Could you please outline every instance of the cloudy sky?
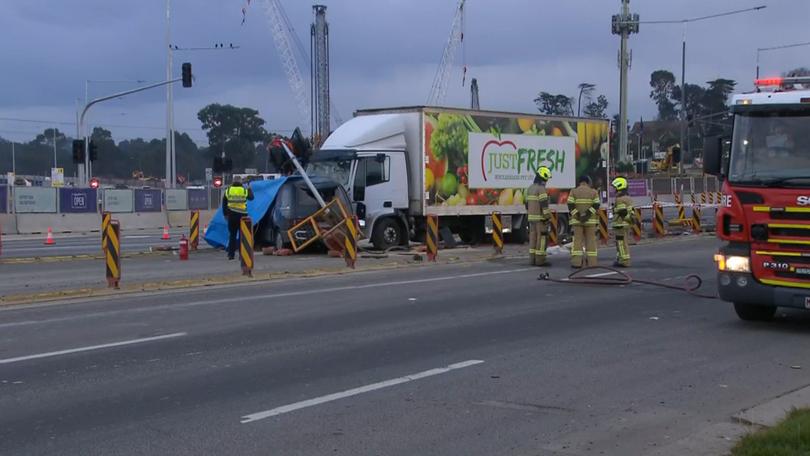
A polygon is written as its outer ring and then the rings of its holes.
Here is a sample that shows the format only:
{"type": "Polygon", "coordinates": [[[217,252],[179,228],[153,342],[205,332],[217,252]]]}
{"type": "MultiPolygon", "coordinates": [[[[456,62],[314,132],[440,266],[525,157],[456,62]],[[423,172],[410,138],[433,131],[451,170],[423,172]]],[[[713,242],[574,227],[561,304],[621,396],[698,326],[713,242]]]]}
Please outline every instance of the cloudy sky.
{"type": "MultiPolygon", "coordinates": [[[[138,81],[164,80],[166,69],[166,0],[1,0],[0,26],[6,39],[0,49],[3,86],[0,96],[0,137],[26,141],[49,125],[10,119],[58,122],[57,127],[73,133],[77,100],[84,100],[86,79],[91,98],[131,87],[138,81]]],[[[478,77],[482,109],[535,112],[532,100],[540,90],[576,95],[578,82],[592,82],[610,101],[610,114],[618,111],[617,37],[610,34],[610,16],[619,10],[620,0],[467,0],[464,51],[458,53],[445,105],[467,106],[470,87],[462,87],[460,66],[466,61],[469,77],[478,77]]],[[[450,28],[457,0],[325,0],[330,28],[333,101],[343,119],[349,118],[356,108],[424,104],[450,28]]],[[[200,47],[232,43],[241,47],[234,51],[176,52],[174,73],[179,74],[179,62],[192,61],[196,80],[193,89],[175,88],[176,128],[189,133],[200,144],[206,143],[195,113],[208,103],[217,102],[257,108],[271,130],[285,132],[295,127],[300,117],[279,61],[261,0],[252,0],[244,26],[240,24],[245,0],[172,0],[171,42],[181,47],[200,47]]],[[[720,77],[738,80],[740,89],[751,89],[757,48],[809,41],[810,0],[631,0],[631,9],[645,20],[681,19],[767,4],[763,11],[722,18],[687,25],[687,82],[702,82],[720,77]]],[[[641,25],[641,32],[630,39],[633,58],[630,76],[630,119],[653,118],[656,110],[649,98],[649,73],[662,67],[680,75],[682,25],[641,25]]],[[[165,133],[165,90],[157,89],[94,107],[89,122],[108,127],[118,140],[134,137],[162,137],[165,133]]],[[[775,74],[799,66],[810,66],[810,46],[762,53],[762,73],[775,74]]],[[[307,51],[312,13],[310,0],[281,0],[307,51]]]]}

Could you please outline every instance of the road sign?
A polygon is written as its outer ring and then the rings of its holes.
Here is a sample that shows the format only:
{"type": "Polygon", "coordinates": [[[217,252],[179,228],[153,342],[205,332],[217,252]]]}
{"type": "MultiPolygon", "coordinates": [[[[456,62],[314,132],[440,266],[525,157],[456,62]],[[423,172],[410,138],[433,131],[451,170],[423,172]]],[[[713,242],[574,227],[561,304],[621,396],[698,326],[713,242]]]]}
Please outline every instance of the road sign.
{"type": "Polygon", "coordinates": [[[206,181],[207,183],[211,183],[213,178],[213,169],[211,168],[205,168],[205,175],[206,181]]]}
{"type": "Polygon", "coordinates": [[[64,185],[64,168],[51,168],[51,187],[60,187],[64,185]]]}

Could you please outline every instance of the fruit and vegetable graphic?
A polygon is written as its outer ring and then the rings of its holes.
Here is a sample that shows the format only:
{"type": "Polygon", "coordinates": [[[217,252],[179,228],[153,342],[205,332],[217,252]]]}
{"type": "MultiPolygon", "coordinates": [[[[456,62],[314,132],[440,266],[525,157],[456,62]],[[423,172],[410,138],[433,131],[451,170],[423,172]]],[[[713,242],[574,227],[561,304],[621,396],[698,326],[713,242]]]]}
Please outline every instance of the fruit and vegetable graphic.
{"type": "MultiPolygon", "coordinates": [[[[488,133],[496,138],[508,134],[569,137],[575,137],[575,168],[576,178],[586,173],[594,180],[605,170],[599,168],[603,153],[607,149],[608,123],[600,121],[583,121],[551,120],[529,117],[510,118],[486,115],[470,115],[442,112],[427,112],[425,116],[425,146],[427,162],[425,172],[425,190],[429,196],[429,204],[448,206],[483,205],[525,205],[525,188],[498,189],[470,188],[468,153],[470,133],[488,133]]],[[[549,188],[550,201],[555,204],[564,204],[567,199],[569,189],[549,188]]]]}

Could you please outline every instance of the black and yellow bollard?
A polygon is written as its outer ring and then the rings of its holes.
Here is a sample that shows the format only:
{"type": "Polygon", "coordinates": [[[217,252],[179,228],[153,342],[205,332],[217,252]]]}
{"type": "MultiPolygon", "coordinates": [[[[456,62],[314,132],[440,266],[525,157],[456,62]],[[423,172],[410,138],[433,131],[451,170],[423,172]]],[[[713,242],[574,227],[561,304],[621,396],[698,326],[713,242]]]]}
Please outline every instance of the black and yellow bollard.
{"type": "Polygon", "coordinates": [[[120,285],[121,271],[120,242],[120,226],[118,221],[111,219],[107,226],[106,235],[105,263],[106,267],[106,276],[109,288],[119,289],[120,285]]]}
{"type": "Polygon", "coordinates": [[[666,235],[666,231],[664,221],[664,215],[662,206],[658,203],[656,201],[653,205],[653,224],[654,232],[657,237],[663,237],[666,235]]]}
{"type": "Polygon", "coordinates": [[[692,209],[692,219],[691,223],[692,227],[694,233],[699,234],[702,232],[701,221],[701,210],[699,206],[695,205],[692,209]]]}
{"type": "Polygon", "coordinates": [[[548,231],[549,245],[554,246],[559,245],[558,235],[559,231],[559,220],[558,215],[556,211],[551,211],[549,221],[549,233],[548,231]]]}
{"type": "Polygon", "coordinates": [[[111,213],[107,212],[102,212],[102,222],[101,229],[102,237],[101,241],[102,247],[102,252],[106,251],[107,245],[107,230],[109,226],[111,219],[111,213]]]}
{"type": "Polygon", "coordinates": [[[200,215],[199,210],[193,210],[190,215],[190,223],[189,244],[190,250],[197,250],[199,243],[199,237],[200,233],[199,222],[200,215]]]}
{"type": "Polygon", "coordinates": [[[254,243],[252,227],[252,222],[250,217],[245,216],[241,218],[240,229],[240,259],[242,271],[242,274],[247,276],[252,277],[252,272],[254,265],[254,243]]]}
{"type": "Polygon", "coordinates": [[[493,211],[491,214],[492,228],[492,238],[495,255],[501,255],[503,252],[503,246],[504,242],[503,237],[503,225],[502,220],[501,213],[497,211],[493,211]]]}
{"type": "Polygon", "coordinates": [[[357,249],[358,229],[354,218],[347,218],[345,221],[345,231],[343,255],[347,266],[354,269],[355,267],[357,256],[357,249]]]}
{"type": "Polygon", "coordinates": [[[609,239],[608,220],[608,214],[606,208],[600,208],[598,212],[599,217],[599,221],[598,232],[599,239],[603,245],[607,244],[609,239]]]}
{"type": "Polygon", "coordinates": [[[704,206],[707,204],[707,195],[705,191],[701,193],[701,205],[704,206]]]}
{"type": "Polygon", "coordinates": [[[677,207],[678,217],[679,223],[683,223],[684,220],[686,220],[684,204],[683,203],[682,195],[678,193],[674,194],[675,203],[677,207]]]}
{"type": "Polygon", "coordinates": [[[439,244],[438,215],[428,215],[427,220],[426,239],[427,257],[429,261],[436,262],[439,244]]]}
{"type": "Polygon", "coordinates": [[[642,236],[642,216],[641,209],[637,208],[634,208],[634,212],[633,223],[631,224],[632,232],[634,238],[636,242],[640,241],[642,236]]]}

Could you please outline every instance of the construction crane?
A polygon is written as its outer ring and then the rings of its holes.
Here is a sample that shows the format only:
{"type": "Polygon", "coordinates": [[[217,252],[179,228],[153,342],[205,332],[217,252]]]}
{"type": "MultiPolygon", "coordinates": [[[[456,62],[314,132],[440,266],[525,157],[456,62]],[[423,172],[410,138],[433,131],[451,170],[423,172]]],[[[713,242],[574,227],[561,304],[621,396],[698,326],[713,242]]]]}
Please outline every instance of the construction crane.
{"type": "MultiPolygon", "coordinates": [[[[465,0],[459,0],[453,20],[449,37],[443,52],[439,66],[437,69],[427,101],[427,106],[436,106],[442,103],[445,97],[447,90],[447,86],[458,47],[463,45],[464,31],[464,12],[465,0]]],[[[466,77],[466,66],[462,69],[466,77]]]]}
{"type": "Polygon", "coordinates": [[[295,99],[303,125],[309,124],[311,120],[309,99],[301,70],[293,51],[294,32],[279,0],[264,0],[265,10],[268,17],[275,46],[280,58],[282,66],[295,99]]]}
{"type": "MultiPolygon", "coordinates": [[[[312,121],[310,95],[307,90],[306,83],[301,68],[310,64],[310,58],[304,46],[296,33],[294,28],[282,5],[280,0],[264,0],[265,11],[269,21],[275,47],[278,53],[284,71],[296,102],[300,117],[302,126],[311,125],[312,121]]],[[[333,102],[329,100],[331,115],[338,125],[344,123],[333,102]]]]}
{"type": "Polygon", "coordinates": [[[480,110],[479,91],[478,83],[476,78],[471,79],[471,109],[476,110],[480,110]]]}

